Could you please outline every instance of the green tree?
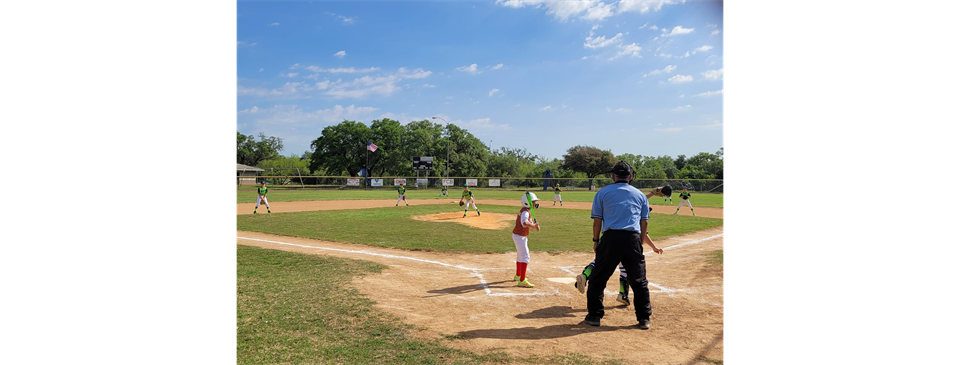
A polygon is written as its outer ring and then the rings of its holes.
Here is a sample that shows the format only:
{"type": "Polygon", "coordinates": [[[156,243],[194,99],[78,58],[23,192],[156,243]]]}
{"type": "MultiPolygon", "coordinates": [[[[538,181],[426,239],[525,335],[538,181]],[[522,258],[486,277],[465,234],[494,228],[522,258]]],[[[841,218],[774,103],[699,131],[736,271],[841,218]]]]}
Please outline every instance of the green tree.
{"type": "Polygon", "coordinates": [[[259,133],[260,141],[256,141],[252,135],[246,136],[237,131],[237,163],[255,167],[259,162],[280,157],[280,153],[283,149],[282,139],[277,137],[267,137],[263,132],[259,133]]]}
{"type": "Polygon", "coordinates": [[[563,163],[562,168],[584,173],[590,181],[590,185],[593,186],[593,178],[598,175],[606,173],[611,170],[617,161],[612,152],[608,150],[604,151],[592,146],[582,146],[578,145],[569,149],[563,157],[563,163]]]}
{"type": "Polygon", "coordinates": [[[262,174],[264,176],[285,176],[290,177],[284,181],[275,181],[274,183],[284,183],[293,182],[300,183],[298,176],[306,176],[310,175],[309,160],[304,160],[292,153],[290,156],[284,157],[282,156],[274,159],[262,161],[256,166],[265,170],[262,174]]]}
{"type": "Polygon", "coordinates": [[[311,156],[309,166],[312,171],[323,169],[329,174],[353,176],[357,174],[364,165],[366,156],[366,144],[371,134],[371,129],[362,123],[346,120],[338,124],[325,127],[321,132],[321,136],[312,142],[311,146],[314,151],[311,156]]]}
{"type": "Polygon", "coordinates": [[[452,124],[447,124],[445,128],[446,132],[451,144],[450,149],[450,176],[483,176],[486,172],[486,165],[485,161],[489,155],[489,147],[466,130],[452,124]]]}
{"type": "MultiPolygon", "coordinates": [[[[371,176],[380,176],[403,175],[404,173],[401,169],[405,161],[409,159],[408,154],[406,130],[398,121],[385,118],[386,119],[375,120],[371,123],[370,132],[370,139],[373,143],[378,145],[378,149],[374,152],[369,152],[369,160],[371,176]]],[[[409,166],[409,160],[406,165],[409,166]]]]}

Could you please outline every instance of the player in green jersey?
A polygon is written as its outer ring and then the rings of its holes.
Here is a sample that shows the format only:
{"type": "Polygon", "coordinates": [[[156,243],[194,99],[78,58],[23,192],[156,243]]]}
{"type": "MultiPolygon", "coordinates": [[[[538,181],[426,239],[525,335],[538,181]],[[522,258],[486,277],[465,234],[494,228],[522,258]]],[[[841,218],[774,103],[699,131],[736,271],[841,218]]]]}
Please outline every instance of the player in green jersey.
{"type": "Polygon", "coordinates": [[[441,183],[441,187],[442,186],[440,195],[437,197],[448,196],[448,190],[446,185],[442,185],[441,183]]]}
{"type": "Polygon", "coordinates": [[[464,189],[461,196],[460,205],[465,207],[463,218],[465,218],[468,209],[471,203],[472,203],[478,214],[479,217],[480,211],[476,204],[472,191],[470,191],[468,185],[464,183],[463,187],[464,189]],[[465,206],[464,203],[464,199],[467,199],[465,206]]]}
{"type": "Polygon", "coordinates": [[[397,202],[395,206],[398,206],[400,201],[402,200],[406,205],[406,206],[410,206],[409,205],[405,198],[405,189],[403,184],[400,184],[398,191],[399,197],[397,202]]]}
{"type": "Polygon", "coordinates": [[[561,187],[560,189],[560,185],[558,182],[555,187],[554,201],[553,206],[556,206],[556,203],[559,199],[560,203],[560,204],[562,208],[562,199],[560,194],[562,191],[561,187]]]}
{"type": "Polygon", "coordinates": [[[258,197],[254,212],[254,214],[257,214],[257,209],[262,201],[266,206],[269,214],[271,212],[266,197],[268,190],[265,185],[265,180],[261,180],[261,185],[258,189],[258,197]]]}
{"type": "Polygon", "coordinates": [[[676,215],[679,211],[680,207],[685,203],[690,207],[691,211],[695,217],[695,213],[693,209],[692,205],[689,200],[690,196],[692,195],[688,192],[686,187],[685,186],[683,190],[679,195],[682,200],[681,201],[677,208],[676,212],[673,214],[676,215]]]}

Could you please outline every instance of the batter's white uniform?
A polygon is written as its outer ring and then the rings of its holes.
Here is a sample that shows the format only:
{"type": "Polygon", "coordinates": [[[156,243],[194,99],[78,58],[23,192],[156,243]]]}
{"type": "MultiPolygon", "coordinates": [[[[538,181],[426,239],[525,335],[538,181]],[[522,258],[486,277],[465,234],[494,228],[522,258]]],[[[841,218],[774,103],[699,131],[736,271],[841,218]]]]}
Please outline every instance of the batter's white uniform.
{"type": "MultiPolygon", "coordinates": [[[[512,234],[513,239],[516,247],[517,253],[517,257],[516,262],[529,263],[530,259],[529,250],[527,245],[528,241],[528,237],[516,234],[512,234]]],[[[523,211],[521,214],[521,222],[527,222],[530,218],[530,211],[523,211]]]]}

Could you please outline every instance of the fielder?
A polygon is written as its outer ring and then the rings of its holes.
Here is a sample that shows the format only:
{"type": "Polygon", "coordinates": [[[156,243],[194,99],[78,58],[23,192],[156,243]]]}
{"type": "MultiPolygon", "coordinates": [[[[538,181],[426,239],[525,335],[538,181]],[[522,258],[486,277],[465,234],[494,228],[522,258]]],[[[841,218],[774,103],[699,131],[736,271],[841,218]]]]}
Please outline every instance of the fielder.
{"type": "Polygon", "coordinates": [[[556,201],[557,203],[558,199],[562,208],[562,199],[560,194],[562,191],[560,187],[560,184],[556,184],[555,188],[554,201],[553,206],[556,206],[556,201]]]}
{"type": "Polygon", "coordinates": [[[676,212],[673,214],[676,215],[679,211],[680,207],[685,203],[688,205],[691,210],[691,211],[695,217],[695,213],[693,209],[692,205],[689,200],[690,196],[692,195],[688,192],[686,187],[685,186],[683,190],[680,194],[681,201],[677,208],[676,212]]]}
{"type": "Polygon", "coordinates": [[[535,286],[527,280],[526,275],[527,266],[530,260],[528,245],[528,239],[529,231],[531,227],[540,232],[540,225],[531,219],[531,209],[539,207],[537,196],[533,193],[527,192],[520,197],[522,207],[517,216],[512,236],[514,242],[517,250],[517,268],[514,280],[519,282],[517,286],[533,288],[535,286]],[[534,205],[531,208],[531,201],[534,205]]]}
{"type": "Polygon", "coordinates": [[[403,184],[400,184],[398,191],[399,197],[397,202],[395,206],[398,206],[400,201],[402,200],[406,205],[406,206],[410,206],[409,205],[405,198],[405,189],[403,184]]]}
{"type": "MultiPolygon", "coordinates": [[[[671,205],[672,203],[672,191],[668,189],[664,191],[664,203],[666,204],[668,200],[668,198],[671,205]]],[[[669,188],[669,184],[665,187],[669,188]]]]}
{"type": "Polygon", "coordinates": [[[265,186],[265,180],[261,180],[261,185],[258,189],[258,197],[254,212],[254,214],[257,214],[257,209],[262,201],[266,206],[269,214],[271,212],[266,197],[268,190],[265,186]]]}
{"type": "Polygon", "coordinates": [[[464,219],[471,203],[472,203],[478,214],[480,217],[480,212],[475,202],[474,196],[472,191],[470,191],[468,185],[464,184],[463,186],[464,190],[462,194],[460,202],[459,201],[460,206],[464,206],[464,213],[463,217],[464,219]],[[466,200],[466,205],[464,205],[464,198],[470,198],[466,200]]]}
{"type": "Polygon", "coordinates": [[[442,186],[440,195],[437,197],[448,196],[448,190],[446,185],[440,185],[442,186]]]}

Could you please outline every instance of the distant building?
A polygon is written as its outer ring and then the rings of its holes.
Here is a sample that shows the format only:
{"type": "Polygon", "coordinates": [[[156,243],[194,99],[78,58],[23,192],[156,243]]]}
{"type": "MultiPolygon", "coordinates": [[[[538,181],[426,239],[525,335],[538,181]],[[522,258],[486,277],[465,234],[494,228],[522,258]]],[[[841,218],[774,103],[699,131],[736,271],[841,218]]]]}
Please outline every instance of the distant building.
{"type": "Polygon", "coordinates": [[[237,163],[237,185],[258,185],[257,177],[259,173],[266,170],[241,164],[237,163]]]}

